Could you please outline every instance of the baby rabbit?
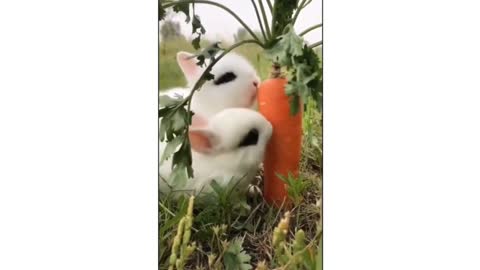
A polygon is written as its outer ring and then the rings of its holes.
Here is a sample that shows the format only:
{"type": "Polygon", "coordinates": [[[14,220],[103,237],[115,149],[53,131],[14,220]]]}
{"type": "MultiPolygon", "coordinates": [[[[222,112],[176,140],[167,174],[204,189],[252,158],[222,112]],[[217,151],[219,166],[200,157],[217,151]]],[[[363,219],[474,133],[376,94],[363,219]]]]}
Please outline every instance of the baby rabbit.
{"type": "MultiPolygon", "coordinates": [[[[246,192],[248,184],[252,181],[263,158],[266,146],[272,134],[272,126],[263,116],[256,111],[244,108],[228,108],[216,114],[209,119],[197,114],[193,116],[189,134],[192,150],[192,165],[194,172],[194,178],[187,180],[186,187],[179,188],[184,191],[194,191],[196,195],[200,192],[211,192],[210,182],[214,179],[222,186],[226,186],[231,181],[240,181],[236,187],[242,192],[246,192]]],[[[171,174],[171,157],[160,166],[160,192],[169,192],[169,186],[166,182],[171,174]]],[[[165,142],[161,142],[160,147],[160,154],[165,148],[165,142]]]]}
{"type": "MultiPolygon", "coordinates": [[[[217,62],[213,67],[211,72],[214,76],[214,80],[206,81],[201,88],[194,95],[192,101],[191,110],[208,118],[226,108],[238,107],[247,108],[254,108],[256,104],[256,98],[257,90],[260,80],[253,66],[243,57],[237,54],[230,52],[217,62]]],[[[196,64],[197,60],[191,53],[181,51],[177,53],[177,62],[181,69],[187,81],[187,88],[175,88],[162,92],[161,95],[165,94],[170,95],[180,95],[184,97],[189,94],[192,88],[203,72],[206,67],[201,67],[196,64]]]]}

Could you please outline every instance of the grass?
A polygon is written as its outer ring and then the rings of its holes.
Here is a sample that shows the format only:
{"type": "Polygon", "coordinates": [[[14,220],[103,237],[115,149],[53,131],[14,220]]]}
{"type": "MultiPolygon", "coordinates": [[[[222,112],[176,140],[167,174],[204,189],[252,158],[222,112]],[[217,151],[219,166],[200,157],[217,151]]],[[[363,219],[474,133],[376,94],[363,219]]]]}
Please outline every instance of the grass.
{"type": "MultiPolygon", "coordinates": [[[[272,243],[274,231],[287,210],[270,207],[261,196],[239,197],[232,191],[234,182],[231,186],[224,188],[216,188],[214,196],[200,196],[195,199],[190,241],[196,243],[196,249],[185,263],[185,269],[250,269],[248,268],[231,268],[232,261],[238,260],[238,265],[242,265],[241,260],[255,269],[263,260],[270,267],[278,266],[278,257],[272,243]]],[[[290,211],[290,219],[286,242],[294,239],[301,229],[305,234],[305,241],[311,245],[305,248],[310,255],[319,250],[321,230],[322,203],[322,114],[316,111],[313,103],[308,103],[303,119],[304,132],[300,176],[296,181],[302,181],[302,185],[292,186],[292,194],[295,205],[290,211]]],[[[182,218],[187,213],[188,197],[181,198],[177,201],[172,200],[170,196],[160,196],[159,205],[159,269],[168,269],[173,242],[178,230],[177,226],[182,218]]],[[[187,41],[179,40],[160,43],[160,91],[166,89],[185,85],[185,80],[176,62],[175,55],[180,50],[193,52],[193,48],[187,41]]],[[[252,63],[263,80],[267,78],[270,70],[270,63],[262,53],[260,48],[254,45],[247,45],[234,51],[243,55],[252,63]]],[[[257,186],[261,190],[263,173],[260,169],[257,177],[258,181],[257,186]]],[[[293,268],[292,262],[289,269],[311,269],[309,268],[293,268]]],[[[321,261],[321,256],[315,258],[321,261]]]]}

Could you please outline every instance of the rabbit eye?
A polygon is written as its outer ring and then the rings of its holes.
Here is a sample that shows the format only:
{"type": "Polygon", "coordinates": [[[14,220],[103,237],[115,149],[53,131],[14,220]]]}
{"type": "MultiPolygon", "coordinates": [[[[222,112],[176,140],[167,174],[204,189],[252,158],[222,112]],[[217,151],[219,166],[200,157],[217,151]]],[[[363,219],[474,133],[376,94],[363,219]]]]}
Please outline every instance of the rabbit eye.
{"type": "Polygon", "coordinates": [[[216,80],[214,82],[215,85],[219,85],[222,84],[227,83],[234,80],[237,76],[232,72],[226,72],[216,80]]]}
{"type": "Polygon", "coordinates": [[[256,145],[258,141],[259,133],[257,129],[255,128],[253,128],[247,133],[238,146],[239,147],[244,147],[252,145],[256,145]]]}

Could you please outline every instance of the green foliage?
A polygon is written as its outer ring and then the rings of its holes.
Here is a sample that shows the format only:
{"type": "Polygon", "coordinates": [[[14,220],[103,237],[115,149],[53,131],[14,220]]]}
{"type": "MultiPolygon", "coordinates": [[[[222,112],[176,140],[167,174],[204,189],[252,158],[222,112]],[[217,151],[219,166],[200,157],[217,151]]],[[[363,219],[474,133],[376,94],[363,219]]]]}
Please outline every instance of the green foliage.
{"type": "Polygon", "coordinates": [[[207,32],[201,23],[200,16],[195,14],[193,17],[192,26],[192,33],[197,34],[196,39],[195,37],[192,41],[192,44],[195,49],[199,49],[200,48],[200,44],[201,36],[205,34],[207,32]]]}
{"type": "Polygon", "coordinates": [[[173,154],[172,169],[172,174],[170,178],[167,182],[171,183],[175,183],[178,187],[182,187],[186,182],[187,177],[193,177],[193,170],[191,167],[192,161],[190,144],[188,138],[188,127],[191,122],[191,116],[194,114],[183,106],[184,100],[181,98],[175,99],[162,96],[160,104],[165,105],[159,111],[159,115],[161,119],[159,135],[160,141],[168,141],[160,161],[160,165],[173,154]]]}
{"type": "Polygon", "coordinates": [[[161,2],[163,1],[159,0],[158,4],[159,10],[159,21],[163,20],[164,19],[166,15],[166,11],[165,10],[162,6],[161,2]]]}
{"type": "MultiPolygon", "coordinates": [[[[205,60],[209,59],[211,62],[215,60],[215,56],[223,49],[219,47],[220,42],[215,42],[210,45],[198,53],[193,56],[197,58],[197,61],[198,59],[197,65],[202,66],[206,65],[205,64],[205,60]]],[[[206,80],[213,79],[213,75],[211,74],[207,74],[206,76],[206,80]]]]}
{"type": "MultiPolygon", "coordinates": [[[[233,191],[237,184],[233,183],[224,187],[214,183],[214,195],[201,194],[195,197],[195,216],[191,227],[192,232],[190,241],[195,241],[197,250],[192,253],[189,260],[189,266],[205,267],[209,269],[252,269],[248,266],[256,266],[259,270],[268,268],[258,268],[260,261],[270,257],[258,256],[256,251],[260,244],[252,244],[252,238],[259,242],[262,247],[268,246],[263,252],[269,254],[279,254],[283,259],[275,257],[265,261],[265,266],[274,267],[286,267],[282,269],[315,269],[313,261],[318,254],[315,250],[318,240],[315,235],[321,231],[319,226],[314,232],[309,229],[319,219],[306,210],[312,207],[308,202],[302,201],[300,205],[294,208],[289,216],[295,217],[287,222],[277,221],[283,210],[270,207],[264,203],[249,205],[233,191]],[[249,208],[245,211],[238,210],[243,202],[249,208]],[[293,229],[291,224],[301,225],[302,228],[293,229]],[[305,262],[304,266],[299,265],[299,261],[305,262]],[[296,235],[293,239],[289,240],[290,235],[296,235]],[[277,253],[274,252],[275,247],[279,248],[277,253]]],[[[175,230],[180,221],[180,217],[186,216],[187,211],[188,199],[182,196],[175,204],[167,195],[161,197],[160,212],[160,227],[159,234],[162,247],[172,247],[173,239],[176,235],[175,230]]],[[[160,270],[171,255],[163,253],[160,262],[160,270]]],[[[305,190],[303,196],[315,189],[314,185],[309,191],[305,190]]],[[[311,185],[312,179],[304,179],[311,185]]]]}
{"type": "Polygon", "coordinates": [[[246,253],[243,249],[242,244],[243,246],[243,241],[241,238],[237,238],[230,242],[223,256],[225,268],[227,270],[249,270],[253,268],[250,264],[251,256],[246,253]]]}
{"type": "Polygon", "coordinates": [[[288,83],[285,90],[287,95],[291,97],[290,104],[291,113],[296,114],[299,110],[298,103],[300,99],[305,105],[309,97],[312,97],[320,111],[322,110],[322,71],[320,67],[320,60],[314,50],[306,45],[303,39],[296,34],[292,25],[288,25],[284,34],[280,36],[279,41],[271,48],[265,51],[271,60],[286,68],[289,72],[288,83]]]}
{"type": "Polygon", "coordinates": [[[186,19],[185,21],[186,23],[190,22],[190,7],[189,9],[190,4],[188,3],[177,3],[177,4],[173,6],[173,11],[178,12],[176,13],[180,12],[184,13],[186,15],[186,19]]]}
{"type": "Polygon", "coordinates": [[[305,181],[300,177],[295,177],[289,172],[287,177],[281,175],[277,173],[277,177],[278,177],[286,184],[287,194],[289,198],[293,201],[294,205],[298,205],[302,202],[303,198],[302,194],[303,194],[307,186],[305,181]]]}
{"type": "MultiPolygon", "coordinates": [[[[233,179],[225,186],[221,186],[214,180],[212,181],[211,186],[213,193],[202,193],[198,195],[198,206],[204,210],[200,214],[199,212],[197,219],[200,229],[204,229],[208,232],[207,228],[213,223],[222,224],[226,224],[230,228],[242,228],[245,218],[250,214],[251,208],[246,201],[246,194],[239,191],[238,186],[242,179],[233,179]],[[205,223],[207,227],[203,228],[205,223]]],[[[206,239],[212,236],[207,233],[205,234],[199,234],[199,237],[206,239]]]]}
{"type": "MultiPolygon", "coordinates": [[[[199,49],[200,47],[201,36],[207,32],[201,22],[200,16],[195,13],[195,4],[193,3],[181,1],[176,1],[179,2],[173,5],[173,11],[178,13],[180,12],[186,15],[186,19],[185,22],[188,23],[191,21],[192,29],[192,34],[196,34],[196,37],[192,41],[192,45],[195,49],[199,49]],[[190,4],[192,8],[192,17],[190,14],[190,4]]],[[[159,17],[163,20],[165,11],[164,10],[159,14],[163,14],[163,17],[159,17]]],[[[164,9],[164,7],[159,7],[160,10],[164,9]]]]}
{"type": "Polygon", "coordinates": [[[303,161],[310,163],[308,164],[317,165],[320,169],[322,165],[322,146],[323,142],[322,137],[323,136],[321,128],[323,124],[323,114],[314,108],[316,105],[312,98],[309,98],[306,105],[307,107],[303,115],[303,126],[304,136],[302,141],[303,161]]]}
{"type": "Polygon", "coordinates": [[[290,224],[290,212],[286,212],[283,219],[278,223],[277,227],[273,230],[272,244],[274,252],[273,262],[272,263],[273,267],[279,267],[279,269],[298,270],[305,270],[318,269],[317,260],[314,255],[315,245],[316,241],[312,241],[308,244],[306,244],[304,231],[300,229],[295,231],[295,237],[289,242],[288,235],[288,231],[290,224]]]}
{"type": "Polygon", "coordinates": [[[275,37],[280,36],[286,26],[292,21],[292,16],[294,11],[297,7],[298,3],[298,0],[283,0],[281,1],[275,1],[273,8],[273,20],[272,25],[273,31],[272,35],[275,37]]]}
{"type": "Polygon", "coordinates": [[[195,241],[190,245],[191,230],[193,221],[193,211],[194,197],[192,196],[189,201],[187,212],[185,216],[181,218],[177,228],[177,233],[174,239],[169,260],[169,270],[177,269],[178,270],[183,270],[186,262],[191,254],[195,251],[196,247],[195,241]]]}

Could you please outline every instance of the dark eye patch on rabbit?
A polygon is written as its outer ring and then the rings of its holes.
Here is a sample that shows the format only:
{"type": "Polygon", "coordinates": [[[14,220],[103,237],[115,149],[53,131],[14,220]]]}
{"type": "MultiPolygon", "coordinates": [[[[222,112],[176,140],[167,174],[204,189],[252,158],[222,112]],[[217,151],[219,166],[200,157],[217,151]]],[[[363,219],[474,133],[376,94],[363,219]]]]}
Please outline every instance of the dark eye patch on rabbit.
{"type": "Polygon", "coordinates": [[[227,83],[236,79],[238,77],[232,72],[226,72],[216,80],[214,82],[215,85],[219,85],[222,84],[227,83]]]}
{"type": "Polygon", "coordinates": [[[252,145],[256,145],[258,141],[259,133],[257,129],[256,128],[252,128],[244,137],[238,146],[239,147],[244,147],[252,145]]]}

